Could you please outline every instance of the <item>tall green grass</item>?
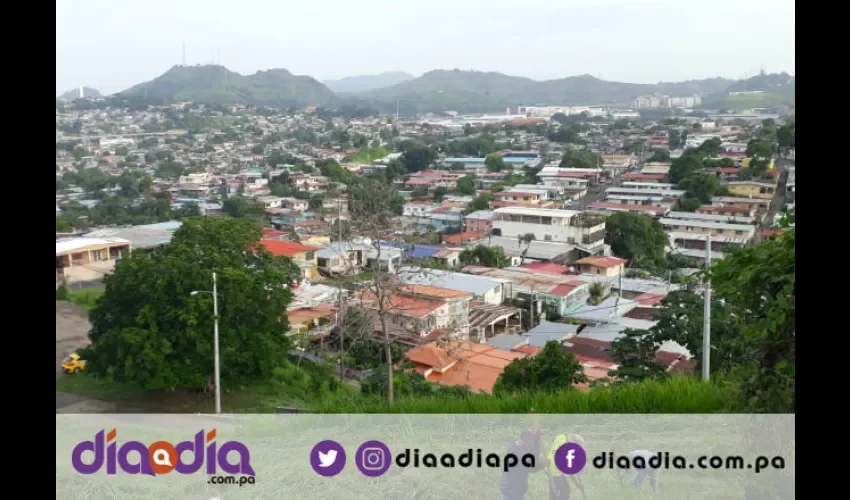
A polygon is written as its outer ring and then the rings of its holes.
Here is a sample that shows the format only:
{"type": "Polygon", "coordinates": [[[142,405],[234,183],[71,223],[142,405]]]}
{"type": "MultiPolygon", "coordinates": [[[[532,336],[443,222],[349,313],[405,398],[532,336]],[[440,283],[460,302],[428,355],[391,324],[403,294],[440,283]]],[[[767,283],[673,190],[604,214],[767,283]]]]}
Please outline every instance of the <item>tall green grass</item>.
{"type": "Polygon", "coordinates": [[[433,414],[445,413],[468,414],[496,414],[527,413],[532,410],[538,413],[605,413],[609,414],[622,413],[638,414],[643,413],[676,413],[687,414],[710,413],[734,413],[743,411],[736,403],[733,385],[718,381],[708,383],[692,377],[675,377],[662,383],[654,381],[594,388],[588,392],[566,391],[555,394],[527,392],[509,396],[477,395],[453,398],[406,398],[389,405],[384,398],[352,397],[340,397],[329,401],[316,408],[321,413],[404,413],[433,414]]]}
{"type": "Polygon", "coordinates": [[[106,288],[87,288],[77,291],[68,291],[66,300],[80,307],[90,310],[95,306],[98,299],[104,294],[106,288]]]}

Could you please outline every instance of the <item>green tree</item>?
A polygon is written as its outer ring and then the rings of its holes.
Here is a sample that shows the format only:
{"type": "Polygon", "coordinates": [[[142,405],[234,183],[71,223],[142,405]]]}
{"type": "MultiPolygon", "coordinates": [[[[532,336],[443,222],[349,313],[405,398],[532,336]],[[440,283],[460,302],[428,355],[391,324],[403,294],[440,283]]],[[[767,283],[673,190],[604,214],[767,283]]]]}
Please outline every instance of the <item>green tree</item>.
{"type": "Polygon", "coordinates": [[[653,149],[653,155],[649,158],[648,162],[666,162],[670,161],[670,155],[669,150],[663,149],[653,149]]]}
{"type": "Polygon", "coordinates": [[[245,251],[256,247],[261,235],[260,227],[246,221],[224,218],[200,217],[187,219],[175,233],[169,245],[152,253],[134,252],[125,257],[113,273],[105,278],[106,290],[90,314],[92,344],[81,353],[88,361],[88,370],[96,376],[138,385],[146,389],[187,388],[205,388],[210,386],[213,372],[212,297],[208,294],[191,295],[191,291],[212,289],[212,271],[218,274],[221,374],[222,384],[229,386],[267,379],[286,357],[289,349],[287,316],[283,314],[292,298],[291,285],[299,278],[298,268],[287,258],[276,257],[264,251],[245,251]]]}
{"type": "Polygon", "coordinates": [[[687,152],[680,157],[672,161],[668,176],[673,184],[677,184],[686,177],[699,170],[703,167],[703,158],[699,152],[698,152],[692,150],[687,152]]]}
{"type": "Polygon", "coordinates": [[[72,225],[63,217],[56,215],[56,233],[69,233],[73,231],[72,225]]]}
{"type": "Polygon", "coordinates": [[[619,382],[640,382],[650,379],[663,379],[669,376],[664,366],[656,359],[656,354],[661,344],[651,335],[647,331],[631,329],[630,328],[623,331],[621,335],[611,343],[611,356],[617,363],[617,368],[609,371],[608,376],[614,378],[619,382]]]}
{"type": "Polygon", "coordinates": [[[439,203],[440,202],[448,195],[448,189],[442,186],[439,186],[434,190],[433,195],[433,200],[439,203]]]}
{"type": "Polygon", "coordinates": [[[432,148],[422,146],[424,147],[416,147],[408,150],[403,153],[402,158],[405,168],[408,173],[413,173],[424,170],[427,170],[437,158],[437,154],[432,148]]]}
{"type": "MultiPolygon", "coordinates": [[[[796,275],[795,257],[796,253],[795,230],[788,230],[778,238],[764,240],[757,246],[742,249],[729,255],[711,268],[710,276],[712,288],[728,307],[730,320],[740,335],[740,351],[745,353],[731,372],[740,381],[742,396],[752,410],[779,413],[795,411],[796,323],[795,319],[796,275]]],[[[785,222],[786,226],[795,222],[792,215],[785,222]]]]}
{"type": "Polygon", "coordinates": [[[601,167],[602,161],[601,157],[597,154],[585,149],[577,149],[567,148],[564,152],[560,163],[560,167],[565,168],[584,168],[584,169],[601,167]]]}
{"type": "Polygon", "coordinates": [[[663,265],[665,261],[665,247],[669,244],[669,240],[661,224],[650,216],[625,212],[618,212],[606,218],[606,232],[605,241],[610,245],[614,255],[629,260],[634,267],[653,267],[663,265]]]}
{"type": "Polygon", "coordinates": [[[308,206],[310,210],[321,210],[323,206],[324,196],[321,194],[315,194],[310,198],[308,206]]]}
{"type": "Polygon", "coordinates": [[[395,194],[391,199],[389,209],[391,214],[399,216],[403,215],[404,211],[404,206],[406,202],[405,198],[400,195],[395,194]]]}
{"type": "Polygon", "coordinates": [[[487,210],[490,206],[490,202],[493,201],[494,197],[491,193],[483,193],[473,199],[473,200],[470,204],[470,209],[474,211],[483,210],[487,210]]]}
{"type": "Polygon", "coordinates": [[[507,168],[505,163],[502,157],[494,154],[489,154],[485,159],[485,165],[489,173],[490,172],[501,172],[507,168]]]}
{"type": "Polygon", "coordinates": [[[528,390],[547,392],[558,392],[575,389],[574,384],[587,382],[587,378],[580,363],[572,353],[566,353],[557,341],[548,341],[541,352],[535,356],[517,359],[513,361],[507,366],[497,380],[493,390],[495,394],[510,394],[514,392],[528,390]]]}
{"type": "Polygon", "coordinates": [[[773,149],[769,142],[756,140],[752,140],[747,144],[746,155],[751,158],[762,159],[770,159],[773,153],[773,149]]]}
{"type": "Polygon", "coordinates": [[[475,186],[475,178],[470,175],[466,175],[457,181],[456,188],[456,193],[463,195],[474,195],[476,191],[475,186]]]}
{"type": "Polygon", "coordinates": [[[720,195],[726,190],[725,186],[722,186],[715,175],[709,174],[696,173],[681,180],[678,185],[678,188],[687,191],[689,196],[697,199],[702,203],[710,203],[713,197],[720,195]]]}
{"type": "Polygon", "coordinates": [[[460,253],[459,258],[460,262],[465,265],[476,265],[501,268],[510,264],[510,260],[505,255],[502,247],[489,247],[482,245],[478,245],[473,248],[467,248],[460,253]]]}
{"type": "Polygon", "coordinates": [[[782,126],[777,129],[776,136],[779,143],[780,147],[787,148],[795,148],[795,123],[796,122],[792,121],[782,126]]]}

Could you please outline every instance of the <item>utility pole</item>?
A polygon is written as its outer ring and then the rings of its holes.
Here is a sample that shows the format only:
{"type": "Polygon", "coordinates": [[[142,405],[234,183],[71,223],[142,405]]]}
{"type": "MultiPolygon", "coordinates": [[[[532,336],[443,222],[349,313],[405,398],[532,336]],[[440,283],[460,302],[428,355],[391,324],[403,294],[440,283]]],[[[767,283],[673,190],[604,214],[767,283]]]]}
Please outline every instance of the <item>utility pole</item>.
{"type": "Polygon", "coordinates": [[[216,414],[221,414],[221,402],[220,379],[219,335],[218,297],[217,290],[217,275],[214,271],[212,274],[213,282],[213,288],[212,292],[213,296],[214,316],[214,367],[215,389],[215,404],[216,414]]]}
{"type": "MultiPolygon", "coordinates": [[[[704,281],[704,321],[703,344],[702,376],[705,381],[709,381],[710,355],[710,328],[711,300],[710,279],[706,278],[704,281]]],[[[707,273],[711,265],[711,235],[708,233],[706,245],[706,264],[705,268],[707,273]]]]}
{"type": "MultiPolygon", "coordinates": [[[[343,320],[344,314],[344,294],[342,286],[338,287],[339,299],[339,308],[337,325],[339,330],[340,340],[340,347],[342,355],[340,357],[340,371],[341,379],[345,382],[345,359],[344,361],[345,351],[344,340],[345,340],[343,320]]],[[[342,238],[343,234],[341,214],[342,210],[341,198],[337,198],[338,212],[338,244],[340,249],[342,249],[342,238]]],[[[344,261],[348,260],[343,251],[340,251],[341,257],[344,261]]]]}
{"type": "Polygon", "coordinates": [[[622,287],[623,271],[621,271],[618,280],[618,293],[615,299],[615,305],[610,317],[615,317],[618,315],[618,311],[620,300],[622,296],[622,287]]]}

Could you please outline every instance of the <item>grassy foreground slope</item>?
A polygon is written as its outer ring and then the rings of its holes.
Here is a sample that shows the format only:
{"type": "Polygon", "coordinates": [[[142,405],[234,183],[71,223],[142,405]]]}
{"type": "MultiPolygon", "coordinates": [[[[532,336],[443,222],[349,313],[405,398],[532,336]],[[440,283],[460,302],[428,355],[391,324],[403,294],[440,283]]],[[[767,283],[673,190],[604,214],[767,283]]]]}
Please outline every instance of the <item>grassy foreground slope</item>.
{"type": "Polygon", "coordinates": [[[734,386],[725,384],[721,381],[708,383],[689,377],[677,377],[662,382],[654,381],[594,388],[588,392],[566,391],[556,394],[528,392],[504,397],[489,395],[477,395],[453,398],[439,397],[422,397],[402,399],[391,405],[383,399],[358,396],[350,398],[340,397],[324,403],[318,407],[318,412],[327,413],[449,413],[465,414],[526,413],[532,410],[538,413],[569,413],[574,414],[599,413],[733,413],[740,410],[734,402],[734,386]]]}

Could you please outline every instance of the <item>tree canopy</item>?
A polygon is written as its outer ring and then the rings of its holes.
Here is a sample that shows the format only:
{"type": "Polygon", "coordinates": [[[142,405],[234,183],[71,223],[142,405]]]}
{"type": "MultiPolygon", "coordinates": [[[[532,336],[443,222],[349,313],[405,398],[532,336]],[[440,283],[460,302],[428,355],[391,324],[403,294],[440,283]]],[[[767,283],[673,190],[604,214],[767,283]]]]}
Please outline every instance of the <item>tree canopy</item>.
{"type": "Polygon", "coordinates": [[[269,376],[286,357],[290,344],[287,337],[288,321],[284,312],[292,297],[290,286],[299,276],[298,268],[288,258],[276,257],[267,252],[252,251],[261,237],[260,227],[247,221],[227,218],[198,217],[185,219],[168,246],[149,253],[137,251],[124,258],[112,274],[105,278],[106,291],[90,314],[92,344],[80,353],[89,362],[88,369],[92,374],[150,389],[179,387],[199,389],[208,385],[213,373],[213,306],[211,293],[190,294],[194,291],[212,291],[212,272],[218,272],[221,374],[223,384],[231,385],[269,376]]]}
{"type": "Polygon", "coordinates": [[[614,255],[629,260],[635,267],[653,267],[662,265],[665,261],[665,248],[669,240],[661,224],[650,216],[625,212],[618,212],[606,218],[606,234],[605,241],[610,245],[614,255]]]}
{"type": "Polygon", "coordinates": [[[566,353],[557,341],[548,341],[541,352],[535,356],[517,359],[511,362],[497,380],[494,389],[494,393],[510,393],[523,390],[532,390],[550,392],[557,392],[574,389],[574,384],[587,382],[587,378],[580,363],[572,353],[566,353]]]}
{"type": "Polygon", "coordinates": [[[478,245],[473,248],[466,248],[459,254],[459,259],[462,264],[469,265],[477,265],[491,267],[506,267],[511,261],[505,256],[503,248],[499,247],[489,247],[482,245],[478,245]]]}
{"type": "Polygon", "coordinates": [[[458,180],[456,184],[456,193],[463,195],[474,195],[476,191],[475,186],[475,178],[470,175],[466,175],[458,180]]]}

